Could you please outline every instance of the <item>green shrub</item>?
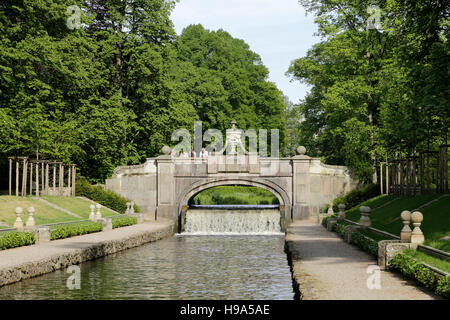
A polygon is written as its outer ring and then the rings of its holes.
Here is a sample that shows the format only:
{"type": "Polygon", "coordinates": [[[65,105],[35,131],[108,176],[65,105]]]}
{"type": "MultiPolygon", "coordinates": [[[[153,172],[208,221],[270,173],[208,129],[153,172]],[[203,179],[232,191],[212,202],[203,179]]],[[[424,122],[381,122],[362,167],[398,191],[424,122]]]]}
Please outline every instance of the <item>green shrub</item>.
{"type": "Polygon", "coordinates": [[[355,189],[344,195],[333,200],[333,210],[338,213],[338,205],[342,203],[345,205],[347,210],[356,206],[367,200],[368,200],[377,196],[380,194],[380,190],[379,185],[371,184],[358,189],[355,189]]]}
{"type": "Polygon", "coordinates": [[[390,269],[396,270],[400,272],[407,277],[416,280],[428,288],[445,297],[450,299],[450,277],[448,276],[443,277],[438,274],[423,264],[417,261],[411,257],[405,254],[400,253],[395,256],[391,261],[389,265],[390,269]]]}
{"type": "Polygon", "coordinates": [[[137,224],[137,219],[136,217],[132,217],[124,216],[126,217],[122,217],[114,218],[112,220],[112,225],[113,229],[132,225],[137,224]]]}
{"type": "Polygon", "coordinates": [[[326,229],[327,225],[327,221],[330,217],[331,219],[331,216],[327,216],[323,218],[321,223],[323,227],[324,226],[326,229]]]}
{"type": "Polygon", "coordinates": [[[450,276],[444,276],[446,277],[441,277],[438,281],[436,288],[436,293],[441,295],[447,298],[448,299],[450,299],[450,276]]]}
{"type": "MultiPolygon", "coordinates": [[[[113,192],[114,191],[105,190],[100,186],[92,186],[85,177],[79,177],[76,183],[76,196],[83,196],[92,200],[106,207],[114,210],[120,213],[125,213],[126,209],[126,204],[129,200],[113,192]]],[[[135,212],[140,212],[139,208],[135,203],[134,208],[135,212]]]]}
{"type": "Polygon", "coordinates": [[[363,250],[375,256],[378,256],[378,242],[368,237],[357,231],[356,231],[352,233],[351,238],[351,242],[363,250]]]}
{"type": "Polygon", "coordinates": [[[327,213],[328,212],[329,204],[325,204],[322,209],[321,212],[323,213],[327,213]]]}
{"type": "Polygon", "coordinates": [[[11,231],[13,232],[8,232],[0,233],[0,250],[4,250],[6,249],[18,247],[31,245],[35,243],[36,241],[34,234],[27,232],[21,232],[11,231]]]}
{"type": "Polygon", "coordinates": [[[342,222],[338,222],[333,225],[332,230],[333,231],[340,235],[342,237],[344,237],[345,233],[345,228],[347,225],[347,224],[342,222]]]}
{"type": "Polygon", "coordinates": [[[50,232],[50,240],[61,239],[81,235],[102,231],[102,222],[81,222],[79,223],[67,224],[63,225],[59,225],[51,227],[50,232]]]}

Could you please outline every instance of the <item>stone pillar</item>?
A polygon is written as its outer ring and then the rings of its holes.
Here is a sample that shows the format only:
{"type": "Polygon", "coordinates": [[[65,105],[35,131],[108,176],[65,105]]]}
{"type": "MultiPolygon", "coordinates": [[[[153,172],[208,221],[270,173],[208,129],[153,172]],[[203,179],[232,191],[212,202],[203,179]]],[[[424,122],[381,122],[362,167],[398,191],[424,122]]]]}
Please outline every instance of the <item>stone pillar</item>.
{"type": "Polygon", "coordinates": [[[130,202],[126,202],[126,209],[125,213],[126,215],[130,214],[130,207],[131,203],[130,202]]]}
{"type": "Polygon", "coordinates": [[[95,221],[96,216],[95,215],[95,205],[91,204],[93,205],[90,205],[90,211],[89,220],[94,221],[95,221]]]}
{"type": "Polygon", "coordinates": [[[417,248],[418,243],[419,244],[423,244],[424,240],[424,236],[420,228],[421,224],[423,220],[423,214],[417,211],[411,214],[411,218],[414,228],[411,234],[411,243],[413,247],[413,248],[417,248]]]}
{"type": "Polygon", "coordinates": [[[345,214],[345,205],[343,204],[338,204],[339,211],[338,218],[339,221],[344,221],[346,217],[345,214]]]}
{"type": "Polygon", "coordinates": [[[12,160],[10,157],[9,162],[9,196],[12,196],[12,160]]]}
{"type": "Polygon", "coordinates": [[[35,226],[35,221],[33,216],[35,211],[34,207],[30,207],[27,209],[29,217],[26,222],[26,227],[31,227],[35,226]]]}
{"type": "Polygon", "coordinates": [[[130,214],[134,214],[135,213],[134,206],[134,201],[131,201],[130,204],[130,214]]]}
{"type": "Polygon", "coordinates": [[[174,172],[175,170],[173,161],[170,155],[171,150],[167,145],[161,149],[164,154],[156,158],[157,172],[157,208],[156,215],[157,217],[162,216],[173,220],[174,221],[178,221],[179,212],[177,212],[178,208],[178,205],[185,205],[175,203],[175,183],[174,172]]]}
{"type": "Polygon", "coordinates": [[[104,232],[113,230],[112,222],[112,218],[110,217],[105,217],[107,218],[99,219],[102,223],[102,231],[104,231],[104,232]]]}
{"type": "MultiPolygon", "coordinates": [[[[309,204],[311,195],[310,196],[311,189],[317,189],[310,185],[310,163],[311,158],[305,155],[306,153],[306,148],[302,146],[297,148],[297,155],[292,158],[293,178],[293,197],[292,220],[301,220],[308,219],[311,213],[309,204]]],[[[317,183],[317,181],[313,181],[312,183],[317,183]]]]}
{"type": "Polygon", "coordinates": [[[49,242],[50,240],[50,228],[48,227],[40,227],[36,229],[35,229],[34,233],[36,237],[36,244],[39,244],[45,242],[49,242]]]}
{"type": "Polygon", "coordinates": [[[404,226],[403,227],[401,231],[400,237],[402,242],[411,242],[411,230],[410,226],[411,216],[411,212],[406,210],[401,213],[401,218],[404,226]]]}
{"type": "Polygon", "coordinates": [[[99,204],[96,204],[96,210],[97,208],[96,215],[96,220],[102,219],[101,212],[101,207],[103,207],[99,204]]]}
{"type": "Polygon", "coordinates": [[[361,206],[360,209],[361,217],[359,223],[363,228],[367,228],[371,226],[371,222],[370,217],[371,208],[366,206],[361,206]]]}
{"type": "Polygon", "coordinates": [[[23,230],[24,226],[23,222],[21,218],[22,212],[23,214],[23,209],[20,207],[16,207],[15,210],[16,217],[17,217],[14,223],[13,227],[17,229],[18,230],[23,230]]]}

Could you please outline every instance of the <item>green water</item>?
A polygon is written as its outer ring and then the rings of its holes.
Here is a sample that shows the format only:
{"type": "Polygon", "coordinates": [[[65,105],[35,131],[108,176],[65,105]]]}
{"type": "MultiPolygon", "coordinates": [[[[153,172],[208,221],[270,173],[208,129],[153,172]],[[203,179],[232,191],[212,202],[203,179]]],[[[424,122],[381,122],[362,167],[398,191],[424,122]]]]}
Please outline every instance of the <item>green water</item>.
{"type": "Polygon", "coordinates": [[[67,281],[70,276],[64,269],[45,275],[0,288],[0,299],[293,299],[294,295],[290,271],[284,250],[284,236],[196,236],[179,235],[152,243],[80,265],[80,289],[68,290],[67,281]]]}

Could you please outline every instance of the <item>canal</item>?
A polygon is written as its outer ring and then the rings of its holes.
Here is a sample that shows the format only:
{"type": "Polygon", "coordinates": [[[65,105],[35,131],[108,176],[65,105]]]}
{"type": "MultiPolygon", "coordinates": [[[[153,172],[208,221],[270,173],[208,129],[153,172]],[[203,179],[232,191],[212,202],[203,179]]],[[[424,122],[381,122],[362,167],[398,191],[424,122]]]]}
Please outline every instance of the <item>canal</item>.
{"type": "Polygon", "coordinates": [[[204,236],[182,234],[89,262],[80,265],[81,278],[80,289],[68,290],[66,281],[71,275],[62,270],[0,288],[0,299],[179,299],[294,299],[290,269],[284,251],[284,236],[280,235],[250,235],[202,235],[204,236]]]}

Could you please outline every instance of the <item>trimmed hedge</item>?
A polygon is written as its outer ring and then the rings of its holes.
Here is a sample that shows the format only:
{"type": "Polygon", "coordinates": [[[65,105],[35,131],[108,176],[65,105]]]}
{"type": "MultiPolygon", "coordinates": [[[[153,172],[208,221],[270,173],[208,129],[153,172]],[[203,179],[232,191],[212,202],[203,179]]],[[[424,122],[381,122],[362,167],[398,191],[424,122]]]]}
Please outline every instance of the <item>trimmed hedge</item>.
{"type": "Polygon", "coordinates": [[[112,225],[113,229],[132,225],[137,224],[137,218],[135,217],[131,217],[125,216],[127,217],[123,217],[113,218],[112,221],[112,225]]]}
{"type": "Polygon", "coordinates": [[[371,184],[358,189],[353,190],[348,193],[333,200],[333,208],[334,212],[338,212],[338,205],[342,203],[345,205],[347,210],[356,206],[367,200],[368,200],[377,196],[380,194],[380,189],[379,185],[371,184]]]}
{"type": "Polygon", "coordinates": [[[400,272],[407,277],[416,280],[422,284],[426,287],[432,290],[436,293],[450,299],[450,276],[441,276],[436,273],[411,257],[405,254],[400,253],[395,256],[390,262],[389,267],[392,269],[400,272]]]}
{"type": "Polygon", "coordinates": [[[378,242],[368,237],[357,231],[356,231],[352,233],[351,238],[351,243],[354,244],[363,250],[377,257],[378,255],[378,242]]]}
{"type": "Polygon", "coordinates": [[[50,229],[50,239],[53,240],[66,238],[74,236],[82,235],[102,231],[102,222],[80,222],[82,223],[77,223],[61,225],[55,226],[50,229]]]}
{"type": "Polygon", "coordinates": [[[341,222],[336,222],[332,227],[332,231],[336,232],[338,234],[343,238],[345,234],[345,227],[349,224],[341,222]]]}
{"type": "MultiPolygon", "coordinates": [[[[114,192],[109,190],[105,190],[100,186],[92,186],[85,177],[80,177],[76,182],[76,196],[83,196],[92,200],[106,207],[114,210],[120,213],[125,213],[126,209],[126,204],[129,200],[119,195],[114,192]]],[[[140,212],[139,208],[135,203],[134,208],[136,213],[140,212]]]]}
{"type": "Polygon", "coordinates": [[[331,219],[331,216],[327,216],[323,218],[321,223],[323,227],[324,226],[326,229],[327,225],[327,221],[330,217],[331,219]]]}
{"type": "Polygon", "coordinates": [[[35,244],[36,240],[36,238],[34,234],[27,232],[22,232],[12,231],[10,232],[5,232],[0,234],[0,250],[6,250],[6,249],[30,245],[35,244]]]}

